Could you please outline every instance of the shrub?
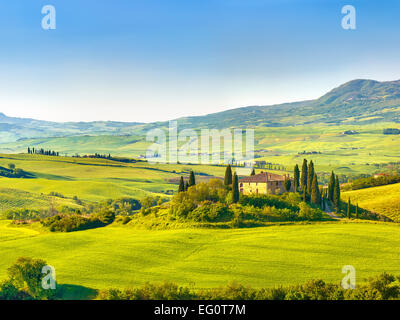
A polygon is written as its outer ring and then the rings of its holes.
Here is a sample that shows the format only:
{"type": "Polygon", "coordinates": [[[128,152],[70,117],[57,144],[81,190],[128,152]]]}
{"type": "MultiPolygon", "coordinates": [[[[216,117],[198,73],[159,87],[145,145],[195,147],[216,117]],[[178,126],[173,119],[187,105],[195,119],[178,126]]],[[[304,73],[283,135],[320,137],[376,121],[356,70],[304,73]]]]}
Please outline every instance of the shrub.
{"type": "MultiPolygon", "coordinates": [[[[49,299],[55,297],[55,290],[46,290],[42,288],[42,279],[46,276],[42,272],[42,268],[47,265],[46,262],[40,259],[35,259],[24,257],[20,257],[9,269],[8,267],[9,282],[5,284],[6,294],[10,296],[15,295],[18,297],[20,295],[14,290],[22,291],[31,297],[35,299],[49,299]]],[[[4,286],[1,291],[3,292],[4,286]]]]}
{"type": "Polygon", "coordinates": [[[320,209],[316,209],[311,207],[304,202],[301,202],[299,205],[300,210],[298,215],[301,219],[308,220],[318,220],[322,219],[323,215],[323,213],[320,209]]]}
{"type": "Polygon", "coordinates": [[[50,231],[55,232],[55,231],[64,232],[69,232],[81,230],[85,230],[94,228],[103,227],[113,222],[115,218],[114,213],[110,211],[105,211],[92,216],[88,218],[80,215],[56,215],[52,217],[47,218],[41,221],[41,225],[48,227],[50,231]]]}
{"type": "Polygon", "coordinates": [[[188,213],[187,218],[194,221],[201,222],[209,222],[226,221],[230,221],[233,215],[224,204],[218,203],[214,203],[206,200],[199,204],[199,206],[192,211],[188,213]]]}

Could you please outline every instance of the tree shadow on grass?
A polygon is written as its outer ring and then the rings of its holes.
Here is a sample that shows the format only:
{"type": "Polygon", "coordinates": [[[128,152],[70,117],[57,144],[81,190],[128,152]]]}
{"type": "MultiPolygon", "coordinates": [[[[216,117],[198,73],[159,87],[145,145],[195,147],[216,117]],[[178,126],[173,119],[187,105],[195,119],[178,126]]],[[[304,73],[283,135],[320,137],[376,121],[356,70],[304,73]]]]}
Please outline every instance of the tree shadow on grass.
{"type": "Polygon", "coordinates": [[[65,300],[91,300],[95,298],[99,292],[95,289],[89,288],[82,286],[78,285],[66,284],[57,284],[57,295],[60,299],[65,300]]]}

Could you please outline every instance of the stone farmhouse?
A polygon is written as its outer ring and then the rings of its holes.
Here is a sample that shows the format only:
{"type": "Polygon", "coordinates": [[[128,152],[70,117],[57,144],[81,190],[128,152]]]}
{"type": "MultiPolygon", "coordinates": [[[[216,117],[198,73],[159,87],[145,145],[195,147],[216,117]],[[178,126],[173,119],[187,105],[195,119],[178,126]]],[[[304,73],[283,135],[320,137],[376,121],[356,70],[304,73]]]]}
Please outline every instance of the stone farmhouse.
{"type": "Polygon", "coordinates": [[[239,180],[239,189],[241,193],[246,195],[251,194],[280,194],[286,192],[284,187],[284,183],[285,179],[290,179],[292,183],[290,192],[294,192],[293,183],[293,179],[290,178],[289,175],[280,175],[272,173],[265,172],[261,172],[261,173],[251,176],[246,177],[239,180]]]}

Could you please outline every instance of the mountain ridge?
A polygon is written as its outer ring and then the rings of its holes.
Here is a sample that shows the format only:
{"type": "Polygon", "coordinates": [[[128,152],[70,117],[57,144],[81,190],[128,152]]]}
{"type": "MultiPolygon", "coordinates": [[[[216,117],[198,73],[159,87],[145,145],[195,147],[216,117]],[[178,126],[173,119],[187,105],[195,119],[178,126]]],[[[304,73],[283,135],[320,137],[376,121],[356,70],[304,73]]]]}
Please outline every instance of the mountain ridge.
{"type": "MultiPolygon", "coordinates": [[[[249,106],[225,110],[220,112],[199,116],[184,117],[176,119],[180,127],[196,129],[205,127],[214,128],[261,126],[272,127],[304,125],[316,123],[339,124],[345,124],[367,123],[384,121],[391,122],[400,122],[400,80],[388,81],[379,81],[367,79],[356,79],[347,82],[331,90],[317,99],[295,102],[270,105],[249,106]]],[[[136,135],[152,128],[168,126],[168,121],[162,121],[150,123],[111,121],[72,122],[56,122],[26,118],[9,117],[0,112],[0,143],[11,142],[23,138],[53,137],[83,135],[136,135]]]]}

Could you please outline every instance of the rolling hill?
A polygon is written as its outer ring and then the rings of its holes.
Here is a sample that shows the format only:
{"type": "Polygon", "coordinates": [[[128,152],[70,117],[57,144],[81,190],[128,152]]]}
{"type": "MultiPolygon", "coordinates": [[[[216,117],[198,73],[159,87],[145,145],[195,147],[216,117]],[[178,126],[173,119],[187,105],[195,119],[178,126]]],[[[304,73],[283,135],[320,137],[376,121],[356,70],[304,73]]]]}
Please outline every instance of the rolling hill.
{"type": "MultiPolygon", "coordinates": [[[[252,106],[239,108],[202,116],[188,117],[177,119],[180,127],[193,129],[205,127],[209,128],[244,127],[252,126],[275,127],[323,123],[330,124],[361,124],[381,122],[400,122],[400,81],[379,82],[372,80],[353,80],[334,89],[318,99],[306,101],[267,106],[252,106]]],[[[0,143],[14,142],[20,139],[82,135],[140,135],[144,132],[155,127],[168,127],[168,122],[158,122],[146,124],[135,122],[120,122],[108,121],[86,122],[72,122],[60,123],[30,119],[8,117],[0,112],[0,143]]]]}
{"type": "Polygon", "coordinates": [[[390,218],[396,222],[400,222],[400,183],[396,184],[382,186],[363,189],[345,192],[342,194],[342,198],[346,200],[350,198],[353,204],[358,203],[360,207],[368,210],[374,212],[384,215],[390,218]]]}
{"type": "Polygon", "coordinates": [[[149,282],[159,283],[165,280],[196,288],[215,288],[233,281],[258,288],[294,284],[311,279],[321,279],[339,284],[343,277],[342,266],[353,265],[357,271],[357,283],[361,283],[367,278],[384,272],[400,274],[400,255],[398,248],[400,244],[399,225],[379,223],[331,223],[303,224],[244,229],[227,229],[221,230],[205,229],[151,230],[138,230],[130,227],[113,224],[107,227],[69,233],[40,233],[33,228],[9,226],[9,221],[0,221],[0,249],[2,256],[0,263],[0,281],[6,277],[6,270],[20,255],[43,259],[57,270],[57,283],[72,285],[79,287],[97,289],[134,287],[149,282]]]}

